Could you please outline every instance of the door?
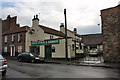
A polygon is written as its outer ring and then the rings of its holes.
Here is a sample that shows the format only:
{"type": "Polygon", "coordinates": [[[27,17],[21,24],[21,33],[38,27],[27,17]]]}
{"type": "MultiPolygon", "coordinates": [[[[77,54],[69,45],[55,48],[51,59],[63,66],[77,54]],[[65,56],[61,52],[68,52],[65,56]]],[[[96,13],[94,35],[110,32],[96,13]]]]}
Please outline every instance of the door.
{"type": "Polygon", "coordinates": [[[52,57],[52,55],[51,52],[52,54],[51,49],[51,45],[45,45],[45,59],[51,59],[52,57]]]}
{"type": "Polygon", "coordinates": [[[15,56],[15,55],[14,52],[15,54],[15,50],[14,46],[11,46],[11,56],[15,56]]]}

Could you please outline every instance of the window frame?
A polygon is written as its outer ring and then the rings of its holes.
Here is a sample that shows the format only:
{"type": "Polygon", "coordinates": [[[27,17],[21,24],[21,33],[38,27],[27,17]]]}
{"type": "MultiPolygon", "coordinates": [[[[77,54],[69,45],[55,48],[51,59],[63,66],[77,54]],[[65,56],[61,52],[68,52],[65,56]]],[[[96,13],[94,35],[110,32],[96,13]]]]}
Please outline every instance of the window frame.
{"type": "Polygon", "coordinates": [[[12,42],[16,41],[15,40],[15,34],[12,34],[12,42]]]}
{"type": "Polygon", "coordinates": [[[18,34],[18,42],[21,42],[22,38],[22,34],[18,34]]]}
{"type": "Polygon", "coordinates": [[[50,39],[53,39],[53,35],[50,35],[50,39]]]}
{"type": "Polygon", "coordinates": [[[4,42],[6,43],[8,41],[8,37],[9,36],[5,35],[5,39],[4,42]]]}
{"type": "Polygon", "coordinates": [[[18,47],[18,53],[22,53],[24,51],[22,49],[24,48],[20,45],[18,47]]]}

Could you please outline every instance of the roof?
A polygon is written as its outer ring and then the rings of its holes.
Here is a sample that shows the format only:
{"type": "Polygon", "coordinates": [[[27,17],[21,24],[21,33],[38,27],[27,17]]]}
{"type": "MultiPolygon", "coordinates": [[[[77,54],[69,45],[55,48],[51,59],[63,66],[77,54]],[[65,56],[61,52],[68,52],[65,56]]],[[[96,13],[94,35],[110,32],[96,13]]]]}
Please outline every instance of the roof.
{"type": "Polygon", "coordinates": [[[81,35],[83,38],[83,43],[86,45],[95,45],[102,44],[103,40],[103,37],[101,33],[99,34],[91,34],[85,35],[81,35]]]}
{"type": "Polygon", "coordinates": [[[42,25],[38,25],[41,26],[39,27],[43,29],[45,33],[47,33],[60,36],[63,37],[65,37],[65,34],[60,31],[53,29],[42,25]]]}
{"type": "Polygon", "coordinates": [[[100,10],[102,11],[109,10],[115,8],[120,7],[120,5],[117,5],[117,6],[104,9],[100,10]]]}
{"type": "Polygon", "coordinates": [[[23,32],[29,30],[31,28],[28,26],[22,26],[24,27],[19,27],[18,29],[18,27],[15,29],[9,30],[3,33],[2,35],[6,35],[11,34],[23,32]]]}
{"type": "MultiPolygon", "coordinates": [[[[64,38],[56,38],[52,39],[44,39],[47,40],[55,40],[66,39],[64,38]]],[[[72,39],[72,37],[68,37],[67,39],[72,39]]]]}
{"type": "Polygon", "coordinates": [[[77,36],[81,37],[82,36],[78,34],[73,31],[72,31],[68,29],[66,29],[77,36]]]}

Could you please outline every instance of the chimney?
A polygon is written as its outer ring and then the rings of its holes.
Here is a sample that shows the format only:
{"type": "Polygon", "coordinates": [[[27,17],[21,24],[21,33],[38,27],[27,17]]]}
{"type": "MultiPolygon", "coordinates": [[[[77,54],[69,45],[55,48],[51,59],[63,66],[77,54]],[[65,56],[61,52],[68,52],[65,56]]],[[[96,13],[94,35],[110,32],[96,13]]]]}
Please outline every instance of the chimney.
{"type": "Polygon", "coordinates": [[[32,20],[33,24],[31,25],[39,25],[39,22],[38,15],[34,15],[34,18],[32,20]]]}
{"type": "Polygon", "coordinates": [[[64,23],[60,23],[60,31],[64,33],[65,33],[64,23]]]}
{"type": "Polygon", "coordinates": [[[75,28],[74,27],[74,32],[77,33],[77,29],[75,28]]]}
{"type": "Polygon", "coordinates": [[[64,23],[60,23],[60,27],[64,27],[64,23]]]}
{"type": "Polygon", "coordinates": [[[7,19],[11,18],[9,14],[7,17],[7,19]]]}

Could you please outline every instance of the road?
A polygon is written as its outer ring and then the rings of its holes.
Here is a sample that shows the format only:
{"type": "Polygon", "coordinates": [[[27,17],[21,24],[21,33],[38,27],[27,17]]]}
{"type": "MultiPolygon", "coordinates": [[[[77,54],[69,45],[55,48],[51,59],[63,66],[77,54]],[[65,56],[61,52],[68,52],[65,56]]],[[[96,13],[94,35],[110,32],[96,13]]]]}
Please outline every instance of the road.
{"type": "Polygon", "coordinates": [[[44,63],[31,63],[23,62],[19,62],[15,60],[8,60],[8,70],[6,76],[2,77],[5,78],[118,78],[118,71],[117,69],[107,68],[97,67],[81,66],[70,65],[60,64],[44,63]]]}

